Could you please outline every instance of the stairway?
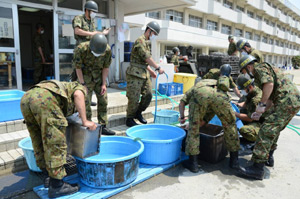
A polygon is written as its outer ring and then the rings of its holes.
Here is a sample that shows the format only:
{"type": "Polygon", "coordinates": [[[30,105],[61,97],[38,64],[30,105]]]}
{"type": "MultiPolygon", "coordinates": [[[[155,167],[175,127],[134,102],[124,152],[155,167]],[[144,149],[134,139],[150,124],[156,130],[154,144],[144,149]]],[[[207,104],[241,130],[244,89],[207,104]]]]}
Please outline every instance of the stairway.
{"type": "MultiPolygon", "coordinates": [[[[0,176],[7,174],[16,172],[28,169],[27,165],[22,149],[18,147],[18,142],[24,138],[30,136],[26,126],[23,122],[23,120],[16,120],[14,121],[4,122],[0,122],[0,176]]],[[[127,99],[126,95],[120,90],[108,88],[108,127],[116,132],[120,136],[124,136],[127,128],[129,128],[125,124],[126,117],[127,99]]],[[[146,112],[143,112],[143,117],[148,120],[148,124],[149,123],[153,122],[153,117],[152,113],[155,109],[155,101],[154,96],[151,103],[146,112]]],[[[172,104],[170,100],[165,98],[158,98],[158,108],[163,109],[172,109],[172,104]]],[[[92,107],[92,120],[97,123],[97,107],[92,107]]],[[[176,96],[172,96],[171,98],[176,101],[179,102],[183,95],[176,96]]],[[[178,110],[178,104],[174,104],[174,110],[178,110]]],[[[95,95],[93,95],[93,101],[97,101],[95,95]]]]}

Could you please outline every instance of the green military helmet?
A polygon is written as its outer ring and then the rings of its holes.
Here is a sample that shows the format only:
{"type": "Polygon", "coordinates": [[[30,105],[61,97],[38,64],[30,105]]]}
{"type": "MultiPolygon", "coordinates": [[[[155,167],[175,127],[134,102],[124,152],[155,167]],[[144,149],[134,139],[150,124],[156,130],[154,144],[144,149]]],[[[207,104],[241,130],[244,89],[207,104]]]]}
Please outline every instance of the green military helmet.
{"type": "Polygon", "coordinates": [[[248,41],[245,39],[240,39],[236,44],[236,46],[239,52],[240,51],[241,51],[246,44],[248,44],[248,41]]]}
{"type": "Polygon", "coordinates": [[[178,47],[174,47],[172,50],[174,54],[177,52],[179,52],[179,48],[178,47]]]}
{"type": "Polygon", "coordinates": [[[250,85],[252,84],[254,80],[252,79],[248,76],[244,74],[240,74],[237,79],[237,82],[239,90],[241,90],[245,89],[250,85]]]}
{"type": "Polygon", "coordinates": [[[90,43],[90,45],[89,45],[92,52],[94,52],[96,54],[103,54],[105,52],[107,45],[107,40],[105,36],[101,34],[96,34],[91,38],[90,43]]]}
{"type": "Polygon", "coordinates": [[[152,21],[148,23],[147,26],[149,28],[157,34],[155,35],[158,35],[160,31],[160,26],[156,21],[152,21]]]}
{"type": "Polygon", "coordinates": [[[84,8],[88,10],[95,11],[93,12],[98,12],[98,6],[96,2],[91,0],[89,2],[88,0],[85,4],[84,8]]]}
{"type": "Polygon", "coordinates": [[[233,35],[229,35],[228,38],[228,40],[233,39],[234,39],[234,36],[233,35]]]}
{"type": "Polygon", "coordinates": [[[231,65],[229,64],[223,64],[220,68],[220,72],[222,76],[226,76],[229,77],[231,73],[232,69],[231,65]]]}
{"type": "Polygon", "coordinates": [[[257,60],[254,56],[250,55],[244,55],[240,60],[239,62],[240,72],[242,72],[242,69],[246,68],[246,66],[250,63],[255,61],[256,62],[257,60]]]}

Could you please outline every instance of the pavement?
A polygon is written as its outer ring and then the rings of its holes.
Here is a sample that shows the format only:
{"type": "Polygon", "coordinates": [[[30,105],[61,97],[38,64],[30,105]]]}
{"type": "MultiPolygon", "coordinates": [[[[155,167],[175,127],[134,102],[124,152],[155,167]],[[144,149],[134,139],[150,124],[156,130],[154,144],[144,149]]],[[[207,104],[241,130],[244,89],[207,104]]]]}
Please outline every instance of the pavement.
{"type": "MultiPolygon", "coordinates": [[[[298,185],[300,177],[300,154],[299,150],[300,136],[295,132],[286,128],[281,133],[278,143],[278,149],[274,152],[275,164],[274,168],[266,167],[266,172],[265,179],[261,181],[242,178],[229,168],[229,156],[224,160],[216,164],[211,164],[200,160],[200,172],[195,174],[190,172],[186,169],[179,165],[150,179],[112,197],[112,199],[151,199],[155,198],[172,199],[227,199],[275,199],[279,198],[290,199],[300,199],[300,190],[298,185]]],[[[39,176],[32,179],[29,170],[15,174],[14,177],[10,176],[5,176],[0,178],[0,197],[4,192],[8,193],[16,188],[14,183],[26,178],[32,181],[33,184],[41,184],[41,180],[39,176]]],[[[11,198],[28,198],[33,199],[38,197],[31,191],[21,191],[20,194],[12,194],[11,198]]],[[[240,158],[242,166],[250,165],[251,154],[246,151],[240,151],[240,158]]],[[[300,90],[300,70],[286,71],[294,76],[294,81],[300,90]]],[[[300,116],[295,116],[290,124],[300,127],[300,116]]],[[[29,186],[27,183],[22,186],[29,186]]]]}

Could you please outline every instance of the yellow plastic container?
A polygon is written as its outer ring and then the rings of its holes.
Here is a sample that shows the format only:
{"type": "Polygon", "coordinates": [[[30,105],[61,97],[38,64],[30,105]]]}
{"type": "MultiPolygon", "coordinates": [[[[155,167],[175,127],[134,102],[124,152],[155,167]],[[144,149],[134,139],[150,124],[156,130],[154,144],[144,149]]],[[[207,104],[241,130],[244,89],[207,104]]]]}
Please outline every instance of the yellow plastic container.
{"type": "Polygon", "coordinates": [[[194,87],[195,81],[195,80],[197,77],[198,76],[194,74],[184,73],[175,73],[174,76],[174,82],[179,83],[183,83],[183,93],[184,93],[189,90],[193,85],[194,87]]]}

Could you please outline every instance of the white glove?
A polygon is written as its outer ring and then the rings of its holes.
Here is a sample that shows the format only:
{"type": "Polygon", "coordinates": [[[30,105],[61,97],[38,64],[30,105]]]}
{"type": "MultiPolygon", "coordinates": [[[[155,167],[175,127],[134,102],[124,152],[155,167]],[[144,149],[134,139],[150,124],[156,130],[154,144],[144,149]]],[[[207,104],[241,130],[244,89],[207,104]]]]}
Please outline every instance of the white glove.
{"type": "Polygon", "coordinates": [[[255,110],[256,113],[261,113],[261,114],[265,112],[266,107],[267,106],[261,103],[260,102],[256,108],[256,112],[255,110]]]}
{"type": "Polygon", "coordinates": [[[260,113],[254,112],[253,114],[252,112],[251,119],[252,119],[256,121],[259,121],[260,117],[261,117],[262,113],[260,113]]]}

